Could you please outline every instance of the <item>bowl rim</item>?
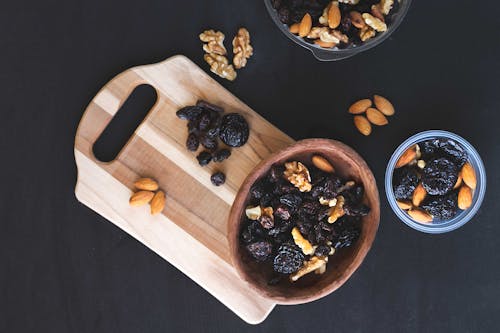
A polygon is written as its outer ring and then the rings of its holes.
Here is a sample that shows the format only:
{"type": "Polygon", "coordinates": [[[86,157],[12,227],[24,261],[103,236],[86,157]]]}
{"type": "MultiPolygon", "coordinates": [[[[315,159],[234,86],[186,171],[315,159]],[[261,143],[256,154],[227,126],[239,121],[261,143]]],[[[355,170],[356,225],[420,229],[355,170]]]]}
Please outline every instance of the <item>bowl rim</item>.
{"type": "Polygon", "coordinates": [[[364,159],[353,149],[342,142],[330,139],[314,138],[298,141],[270,155],[257,164],[247,176],[240,187],[237,193],[229,214],[227,223],[228,227],[228,239],[231,261],[237,272],[238,276],[248,284],[250,288],[256,292],[262,297],[272,300],[278,304],[287,305],[303,304],[314,301],[326,296],[339,288],[350,278],[363,262],[372,246],[377,233],[380,222],[380,197],[376,181],[373,173],[364,159]],[[268,164],[279,156],[290,154],[292,155],[300,153],[304,144],[317,145],[321,146],[322,148],[339,149],[339,148],[352,155],[351,161],[357,164],[361,168],[365,168],[369,183],[373,183],[374,194],[373,195],[375,207],[370,207],[374,215],[372,221],[375,225],[372,233],[367,235],[364,246],[359,247],[354,254],[352,259],[341,276],[312,295],[283,297],[269,295],[268,290],[257,285],[252,280],[246,273],[244,269],[244,265],[238,255],[239,241],[239,229],[242,212],[237,210],[237,206],[243,207],[248,195],[248,191],[253,183],[258,179],[258,175],[262,175],[261,170],[268,164]]]}

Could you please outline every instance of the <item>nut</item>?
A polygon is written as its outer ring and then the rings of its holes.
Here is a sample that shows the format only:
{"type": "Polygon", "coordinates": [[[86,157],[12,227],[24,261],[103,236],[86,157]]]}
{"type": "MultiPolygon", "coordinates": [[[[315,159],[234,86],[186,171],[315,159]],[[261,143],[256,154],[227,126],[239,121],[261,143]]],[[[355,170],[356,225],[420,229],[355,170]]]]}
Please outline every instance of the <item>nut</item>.
{"type": "Polygon", "coordinates": [[[307,38],[311,39],[315,39],[319,38],[321,33],[325,31],[329,32],[327,31],[330,30],[326,27],[313,27],[310,32],[307,36],[307,38]]]}
{"type": "Polygon", "coordinates": [[[333,29],[337,28],[340,24],[341,20],[341,13],[337,3],[336,4],[333,0],[330,4],[328,12],[328,23],[329,27],[333,29]]]}
{"type": "Polygon", "coordinates": [[[314,248],[308,240],[304,238],[297,227],[294,227],[291,232],[293,238],[296,245],[301,248],[302,252],[306,255],[310,255],[314,253],[315,249],[314,248]]]}
{"type": "Polygon", "coordinates": [[[159,191],[154,194],[154,195],[151,201],[150,207],[150,211],[152,215],[155,215],[161,212],[162,212],[165,207],[166,197],[165,198],[165,193],[163,191],[159,191]]]}
{"type": "Polygon", "coordinates": [[[248,59],[253,55],[253,48],[250,44],[250,35],[247,29],[243,28],[240,28],[237,34],[233,40],[233,51],[234,55],[233,62],[235,68],[238,69],[245,67],[248,59]]]}
{"type": "Polygon", "coordinates": [[[140,178],[142,179],[138,179],[134,184],[135,187],[140,190],[150,191],[154,191],[158,190],[159,187],[157,182],[150,178],[140,178]]]}
{"type": "Polygon", "coordinates": [[[419,183],[415,190],[414,190],[412,198],[412,202],[414,206],[419,207],[426,197],[427,193],[422,184],[423,183],[419,183]]]}
{"type": "Polygon", "coordinates": [[[337,201],[334,207],[331,208],[330,213],[328,220],[329,223],[333,223],[337,221],[338,219],[339,218],[345,215],[345,212],[343,207],[345,202],[345,200],[343,196],[339,195],[337,198],[337,201]]]}
{"type": "Polygon", "coordinates": [[[210,30],[206,30],[199,35],[200,40],[203,42],[207,43],[212,41],[216,41],[222,44],[225,38],[225,36],[222,32],[218,31],[215,31],[211,29],[210,30]]]}
{"type": "Polygon", "coordinates": [[[323,257],[313,256],[313,257],[304,263],[304,265],[296,272],[291,275],[290,276],[290,280],[293,282],[297,281],[297,280],[303,276],[316,270],[325,265],[328,261],[328,257],[323,257]]]}
{"type": "Polygon", "coordinates": [[[308,192],[312,189],[310,173],[306,166],[300,162],[294,161],[292,162],[285,163],[285,168],[284,174],[287,179],[296,187],[302,192],[308,192]]]}
{"type": "Polygon", "coordinates": [[[321,47],[326,48],[332,48],[336,46],[338,44],[334,43],[330,43],[321,41],[323,40],[318,39],[314,41],[315,44],[321,47]]]}
{"type": "Polygon", "coordinates": [[[465,184],[472,189],[475,189],[477,185],[477,180],[475,171],[472,165],[468,162],[463,166],[463,167],[460,174],[461,174],[462,179],[465,184]]]}
{"type": "Polygon", "coordinates": [[[320,204],[323,205],[331,207],[335,207],[336,203],[337,205],[337,200],[336,198],[330,199],[325,199],[324,197],[320,197],[319,200],[320,204]]]}
{"type": "Polygon", "coordinates": [[[371,108],[372,103],[370,99],[362,99],[352,104],[349,108],[349,113],[354,114],[359,114],[364,113],[370,106],[371,108]]]}
{"type": "Polygon", "coordinates": [[[366,111],[366,115],[368,119],[372,124],[380,126],[387,125],[388,121],[386,117],[378,110],[374,108],[368,108],[366,111]]]}
{"type": "Polygon", "coordinates": [[[360,30],[359,34],[360,38],[363,42],[375,36],[375,30],[370,27],[367,25],[366,25],[360,30]]]}
{"type": "Polygon", "coordinates": [[[335,170],[331,163],[325,158],[322,156],[318,155],[314,155],[312,158],[312,162],[314,166],[322,171],[329,173],[333,173],[335,170]]]}
{"type": "Polygon", "coordinates": [[[372,5],[371,8],[371,14],[375,17],[384,22],[385,22],[385,19],[383,13],[381,11],[380,7],[377,5],[372,5]]]}
{"type": "Polygon", "coordinates": [[[409,201],[401,201],[397,200],[396,202],[399,208],[403,210],[408,210],[412,208],[413,207],[411,202],[409,201]]]}
{"type": "Polygon", "coordinates": [[[315,274],[319,274],[320,275],[325,273],[326,271],[326,263],[324,264],[314,271],[315,274]]]}
{"type": "Polygon", "coordinates": [[[259,218],[260,223],[264,229],[270,229],[274,227],[274,216],[273,214],[274,212],[272,207],[264,207],[266,208],[262,208],[261,215],[259,218]]]}
{"type": "Polygon", "coordinates": [[[206,53],[222,55],[226,55],[227,54],[227,50],[225,49],[224,45],[219,43],[216,41],[211,41],[206,44],[203,45],[203,49],[206,53]]]}
{"type": "Polygon", "coordinates": [[[461,210],[465,210],[471,207],[472,203],[473,197],[472,189],[466,185],[463,185],[460,189],[458,195],[458,206],[461,210]]]}
{"type": "Polygon", "coordinates": [[[378,6],[379,6],[383,14],[385,15],[389,14],[390,10],[391,10],[394,3],[394,0],[381,0],[378,6]]]}
{"type": "Polygon", "coordinates": [[[356,11],[351,11],[349,14],[351,21],[354,27],[361,29],[365,27],[366,25],[366,24],[361,14],[362,13],[360,13],[356,11]]]}
{"type": "Polygon", "coordinates": [[[349,40],[348,36],[344,34],[337,30],[333,30],[329,33],[338,39],[342,42],[344,43],[348,43],[349,41],[349,40]]]}
{"type": "Polygon", "coordinates": [[[395,168],[399,168],[409,164],[416,159],[417,155],[417,145],[414,145],[409,148],[401,155],[396,163],[395,168]]]}
{"type": "Polygon", "coordinates": [[[154,193],[150,191],[146,191],[142,190],[135,193],[130,197],[129,202],[130,206],[137,207],[139,207],[147,204],[151,201],[154,196],[154,193]]]}
{"type": "Polygon", "coordinates": [[[453,188],[454,189],[455,189],[459,188],[462,184],[463,183],[461,174],[459,173],[457,180],[453,188]]]}
{"type": "Polygon", "coordinates": [[[211,67],[211,71],[216,74],[222,78],[225,78],[232,81],[238,76],[233,66],[228,64],[228,59],[224,56],[213,54],[205,54],[204,59],[211,67]]]}
{"type": "Polygon", "coordinates": [[[387,30],[387,26],[384,22],[379,19],[368,13],[363,13],[362,16],[366,24],[378,32],[383,32],[387,30]]]}
{"type": "Polygon", "coordinates": [[[374,97],[373,97],[375,105],[379,111],[381,111],[384,115],[389,116],[390,116],[394,115],[395,111],[394,107],[390,101],[383,97],[378,95],[374,95],[374,97]]]}
{"type": "Polygon", "coordinates": [[[312,18],[310,14],[308,13],[306,13],[302,19],[300,23],[299,30],[299,36],[302,37],[306,37],[309,33],[312,27],[312,18]]]}
{"type": "Polygon", "coordinates": [[[245,213],[248,219],[256,221],[257,220],[261,217],[262,213],[262,210],[260,206],[256,206],[252,207],[251,206],[246,208],[245,213]]]}
{"type": "Polygon", "coordinates": [[[341,41],[340,40],[328,31],[322,31],[320,34],[320,40],[327,43],[333,43],[337,44],[341,41]]]}
{"type": "Polygon", "coordinates": [[[366,117],[359,115],[358,115],[354,117],[354,123],[359,132],[366,136],[370,135],[372,130],[370,122],[366,119],[366,117]]]}
{"type": "Polygon", "coordinates": [[[324,9],[321,17],[319,17],[319,23],[324,26],[328,26],[328,14],[331,4],[330,2],[324,9]]]}
{"type": "Polygon", "coordinates": [[[424,210],[417,208],[407,211],[409,212],[408,213],[413,220],[420,223],[431,223],[433,219],[432,215],[431,215],[427,212],[424,210]]]}
{"type": "Polygon", "coordinates": [[[421,159],[417,161],[417,167],[421,169],[424,169],[426,165],[426,162],[423,160],[421,159]]]}
{"type": "Polygon", "coordinates": [[[289,29],[290,33],[294,34],[298,34],[299,32],[299,24],[297,23],[293,23],[295,24],[290,25],[289,29]]]}
{"type": "Polygon", "coordinates": [[[352,5],[354,5],[358,4],[360,0],[338,0],[340,3],[344,3],[352,5]]]}

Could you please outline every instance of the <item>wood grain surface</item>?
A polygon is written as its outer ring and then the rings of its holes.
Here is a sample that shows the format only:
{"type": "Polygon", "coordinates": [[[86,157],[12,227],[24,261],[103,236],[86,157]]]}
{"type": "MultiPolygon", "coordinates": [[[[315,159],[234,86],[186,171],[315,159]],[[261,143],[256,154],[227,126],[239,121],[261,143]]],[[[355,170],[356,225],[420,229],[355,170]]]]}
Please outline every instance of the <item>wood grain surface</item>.
{"type": "Polygon", "coordinates": [[[175,56],[157,64],[135,67],[120,74],[113,79],[100,91],[87,108],[80,122],[75,139],[75,157],[78,170],[78,178],[75,192],[78,200],[97,212],[147,246],[199,284],[244,320],[253,324],[261,322],[275,306],[274,302],[260,296],[238,277],[230,259],[227,231],[227,221],[230,209],[239,188],[246,177],[257,164],[272,153],[291,144],[293,140],[264,119],[226,90],[188,59],[182,56],[175,56]],[[233,149],[231,158],[221,164],[212,164],[203,168],[198,165],[194,154],[185,148],[186,122],[176,118],[175,111],[184,106],[193,104],[200,98],[223,107],[228,112],[238,112],[244,115],[250,126],[249,142],[241,148],[233,149]],[[106,163],[97,160],[92,151],[93,145],[107,125],[133,90],[140,84],[148,84],[155,88],[158,96],[156,103],[113,162],[106,163]],[[167,205],[160,216],[150,216],[148,207],[132,208],[127,203],[133,189],[133,181],[142,176],[154,177],[167,194],[167,205]],[[217,169],[226,172],[227,182],[221,187],[212,186],[209,176],[217,169]]]}

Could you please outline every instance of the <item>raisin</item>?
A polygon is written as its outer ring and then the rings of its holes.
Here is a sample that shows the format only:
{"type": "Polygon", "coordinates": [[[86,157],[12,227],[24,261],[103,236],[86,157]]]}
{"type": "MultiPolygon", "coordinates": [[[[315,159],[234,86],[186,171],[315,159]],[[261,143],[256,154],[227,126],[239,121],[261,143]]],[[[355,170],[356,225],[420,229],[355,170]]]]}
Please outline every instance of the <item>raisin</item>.
{"type": "Polygon", "coordinates": [[[183,120],[193,121],[194,120],[198,118],[203,111],[201,108],[194,106],[188,106],[183,108],[182,108],[176,112],[177,117],[183,120]]]}
{"type": "Polygon", "coordinates": [[[269,216],[264,215],[259,218],[259,222],[264,229],[270,229],[274,227],[274,222],[273,218],[269,216]]]}
{"type": "Polygon", "coordinates": [[[263,207],[268,207],[270,206],[273,199],[273,198],[272,194],[268,193],[266,193],[261,197],[260,201],[260,205],[263,207]]]}
{"type": "Polygon", "coordinates": [[[331,248],[329,246],[325,245],[319,245],[316,249],[314,254],[317,256],[328,256],[331,250],[331,248]]]}
{"type": "Polygon", "coordinates": [[[301,197],[299,195],[293,194],[285,194],[279,198],[280,203],[281,203],[289,207],[294,210],[295,210],[301,205],[302,201],[301,197]]]}
{"type": "Polygon", "coordinates": [[[264,236],[264,233],[259,223],[255,221],[252,221],[248,220],[244,223],[244,227],[242,229],[241,238],[244,243],[249,243],[254,242],[260,239],[264,236]]]}
{"type": "Polygon", "coordinates": [[[280,165],[273,165],[270,170],[268,176],[269,181],[273,183],[275,183],[279,181],[281,179],[283,179],[283,174],[285,169],[284,166],[280,165]]]}
{"type": "Polygon", "coordinates": [[[220,172],[217,172],[213,174],[210,179],[211,179],[212,184],[216,186],[219,186],[225,183],[226,178],[224,173],[220,172]]]}
{"type": "Polygon", "coordinates": [[[308,223],[304,221],[299,221],[301,222],[297,222],[297,226],[301,234],[305,236],[309,235],[310,232],[312,228],[312,224],[308,223]]]}
{"type": "Polygon", "coordinates": [[[318,212],[317,215],[317,220],[320,221],[325,219],[329,216],[330,212],[330,208],[328,207],[321,207],[318,212]]]}
{"type": "Polygon", "coordinates": [[[222,141],[227,145],[231,147],[238,147],[243,146],[247,142],[249,135],[249,127],[244,117],[239,114],[235,113],[231,113],[223,116],[221,124],[219,136],[222,141]]]}
{"type": "Polygon", "coordinates": [[[289,220],[291,216],[291,213],[290,208],[284,205],[279,205],[274,212],[274,216],[277,218],[284,220],[289,220]]]}
{"type": "Polygon", "coordinates": [[[266,183],[262,180],[259,180],[252,185],[250,189],[250,197],[252,201],[259,200],[262,198],[266,191],[265,184],[266,183]]]}
{"type": "Polygon", "coordinates": [[[361,217],[368,215],[370,211],[370,208],[363,204],[346,204],[348,205],[344,205],[344,210],[346,215],[350,216],[361,217]]]}
{"type": "Polygon", "coordinates": [[[427,193],[431,195],[443,195],[452,190],[458,178],[458,168],[453,162],[446,158],[438,158],[428,162],[425,167],[422,174],[422,184],[427,193]]]}
{"type": "Polygon", "coordinates": [[[299,213],[303,215],[310,216],[316,215],[317,214],[319,209],[320,209],[320,205],[319,202],[313,201],[309,201],[307,202],[303,202],[299,209],[299,213]]]}
{"type": "Polygon", "coordinates": [[[248,251],[252,256],[254,258],[258,261],[264,261],[271,255],[272,251],[272,244],[266,241],[260,241],[258,242],[252,243],[246,246],[246,247],[248,251]]]}
{"type": "Polygon", "coordinates": [[[337,221],[334,225],[335,236],[332,241],[333,244],[336,249],[342,248],[350,246],[359,238],[361,231],[359,227],[355,221],[347,219],[342,219],[337,221]]]}
{"type": "Polygon", "coordinates": [[[199,145],[199,139],[197,135],[193,133],[190,133],[187,138],[186,142],[186,146],[188,150],[192,151],[196,151],[198,149],[199,145]]]}
{"type": "Polygon", "coordinates": [[[404,167],[395,170],[393,176],[393,189],[396,200],[407,200],[411,199],[413,193],[417,185],[419,180],[418,175],[415,169],[410,167],[404,167]]]}
{"type": "Polygon", "coordinates": [[[224,111],[224,109],[216,105],[215,105],[203,100],[198,100],[196,104],[197,107],[212,111],[218,112],[219,113],[223,113],[224,111]]]}
{"type": "Polygon", "coordinates": [[[445,196],[430,196],[426,199],[421,207],[431,214],[434,218],[442,220],[448,220],[456,216],[458,209],[458,196],[455,191],[445,196]]]}
{"type": "Polygon", "coordinates": [[[216,162],[221,162],[229,158],[231,154],[230,150],[226,149],[221,149],[219,150],[213,154],[213,161],[216,162]]]}
{"type": "Polygon", "coordinates": [[[203,151],[196,157],[198,161],[200,166],[205,166],[209,164],[212,158],[212,155],[209,153],[211,152],[203,151]]]}
{"type": "Polygon", "coordinates": [[[296,272],[302,265],[305,258],[301,250],[297,246],[290,244],[284,244],[279,247],[278,253],[275,257],[273,263],[273,267],[276,272],[284,274],[290,274],[296,272]]]}

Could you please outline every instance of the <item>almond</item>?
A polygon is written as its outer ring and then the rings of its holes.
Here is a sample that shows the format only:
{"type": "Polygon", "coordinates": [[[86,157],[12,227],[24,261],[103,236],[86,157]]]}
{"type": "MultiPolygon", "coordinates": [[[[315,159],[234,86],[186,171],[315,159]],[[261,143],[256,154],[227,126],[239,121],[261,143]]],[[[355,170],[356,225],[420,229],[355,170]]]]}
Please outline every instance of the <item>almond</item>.
{"type": "Polygon", "coordinates": [[[351,11],[349,14],[351,21],[353,26],[359,29],[362,29],[366,24],[363,19],[361,13],[360,13],[356,11],[351,11]]]}
{"type": "Polygon", "coordinates": [[[456,182],[453,188],[454,189],[455,189],[459,188],[462,184],[462,178],[461,174],[459,174],[456,182]]]}
{"type": "Polygon", "coordinates": [[[334,168],[329,161],[325,158],[319,155],[314,155],[312,158],[312,162],[314,166],[323,171],[328,173],[332,173],[336,170],[334,168]]]}
{"type": "Polygon", "coordinates": [[[359,132],[366,136],[370,135],[372,130],[372,128],[370,122],[363,116],[358,115],[354,117],[354,123],[359,132]]]}
{"type": "Polygon", "coordinates": [[[372,124],[380,126],[387,125],[388,121],[386,117],[378,110],[374,108],[368,108],[366,111],[366,115],[368,119],[372,124]]]}
{"type": "Polygon", "coordinates": [[[138,180],[134,183],[134,185],[135,187],[140,190],[150,191],[154,191],[158,190],[159,187],[157,182],[150,178],[142,178],[138,180]]]}
{"type": "Polygon", "coordinates": [[[390,116],[394,115],[395,111],[394,107],[390,101],[383,97],[378,95],[374,95],[374,102],[377,109],[381,111],[384,115],[389,116],[390,116]]]}
{"type": "Polygon", "coordinates": [[[165,207],[166,197],[165,198],[165,193],[163,191],[159,191],[154,194],[154,196],[151,201],[150,207],[150,211],[152,215],[155,215],[162,212],[165,207]]]}
{"type": "Polygon", "coordinates": [[[298,34],[299,32],[299,27],[300,27],[299,23],[293,23],[295,24],[290,25],[289,30],[292,34],[298,34]]]}
{"type": "Polygon", "coordinates": [[[458,206],[461,210],[465,210],[469,208],[472,204],[473,196],[472,189],[466,185],[463,185],[460,189],[458,195],[458,206]]]}
{"type": "Polygon", "coordinates": [[[336,46],[338,44],[331,42],[325,42],[319,39],[314,41],[315,44],[321,46],[319,47],[328,48],[332,48],[336,46]]]}
{"type": "Polygon", "coordinates": [[[416,145],[414,145],[409,148],[401,155],[396,163],[395,168],[399,168],[404,166],[415,160],[417,156],[416,147],[416,145]]]}
{"type": "Polygon", "coordinates": [[[306,37],[309,33],[311,31],[312,25],[312,18],[310,14],[308,13],[306,13],[302,19],[299,26],[299,36],[302,37],[306,37]]]}
{"type": "Polygon", "coordinates": [[[137,207],[142,206],[150,202],[154,196],[154,193],[150,191],[138,191],[131,196],[129,202],[130,206],[137,207]]]}
{"type": "Polygon", "coordinates": [[[466,185],[472,189],[475,189],[477,185],[477,180],[475,171],[472,165],[468,162],[463,166],[463,167],[461,171],[461,176],[463,181],[466,185]]]}
{"type": "Polygon", "coordinates": [[[417,208],[415,209],[409,210],[408,213],[413,220],[420,223],[431,223],[433,219],[432,215],[431,215],[427,212],[424,210],[417,208]]]}
{"type": "Polygon", "coordinates": [[[401,201],[397,200],[396,202],[399,208],[403,210],[408,210],[412,208],[413,207],[411,202],[409,201],[401,201]]]}
{"type": "Polygon", "coordinates": [[[341,20],[341,13],[339,7],[335,3],[331,3],[329,7],[328,14],[328,23],[329,27],[333,29],[337,28],[340,24],[341,20]]]}
{"type": "Polygon", "coordinates": [[[414,191],[412,198],[412,202],[414,206],[419,207],[425,198],[427,194],[427,193],[422,184],[420,182],[414,191]]]}
{"type": "Polygon", "coordinates": [[[362,99],[352,104],[349,108],[349,113],[354,114],[359,114],[364,113],[370,106],[371,108],[372,103],[370,99],[362,99]]]}

